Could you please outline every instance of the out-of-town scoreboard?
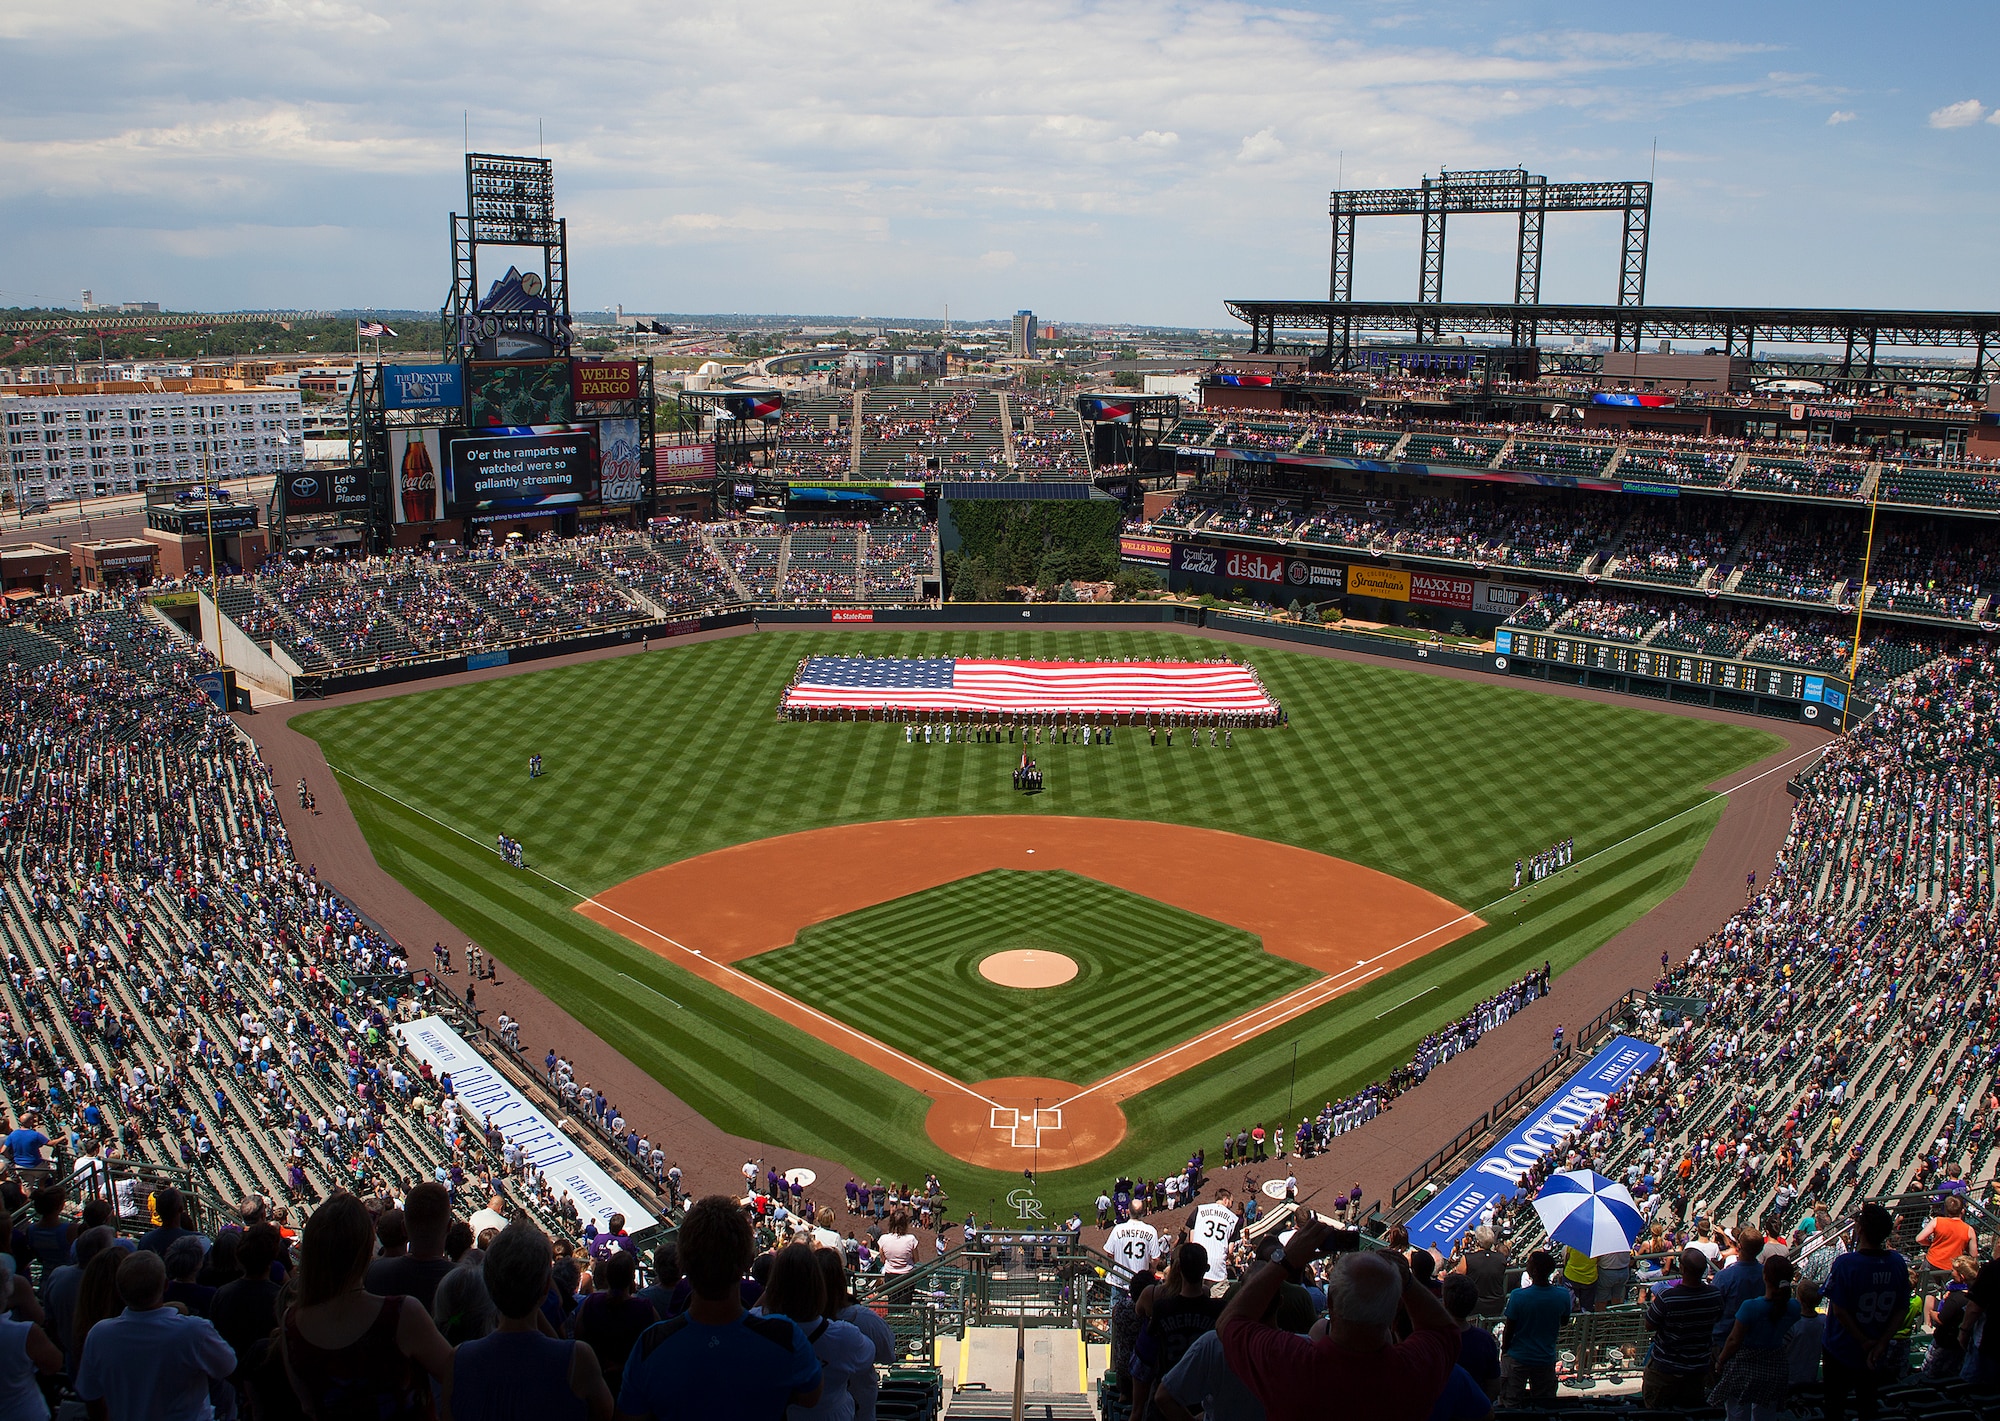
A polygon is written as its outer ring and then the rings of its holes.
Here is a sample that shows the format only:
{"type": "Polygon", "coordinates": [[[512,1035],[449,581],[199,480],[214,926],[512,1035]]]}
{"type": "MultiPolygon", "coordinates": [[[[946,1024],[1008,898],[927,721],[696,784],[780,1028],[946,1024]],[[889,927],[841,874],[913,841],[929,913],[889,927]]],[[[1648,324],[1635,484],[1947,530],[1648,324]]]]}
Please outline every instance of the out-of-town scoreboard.
{"type": "Polygon", "coordinates": [[[1732,660],[1638,645],[1502,628],[1496,634],[1496,655],[1681,684],[1824,705],[1837,712],[1844,707],[1848,686],[1846,679],[1812,670],[1732,660]]]}

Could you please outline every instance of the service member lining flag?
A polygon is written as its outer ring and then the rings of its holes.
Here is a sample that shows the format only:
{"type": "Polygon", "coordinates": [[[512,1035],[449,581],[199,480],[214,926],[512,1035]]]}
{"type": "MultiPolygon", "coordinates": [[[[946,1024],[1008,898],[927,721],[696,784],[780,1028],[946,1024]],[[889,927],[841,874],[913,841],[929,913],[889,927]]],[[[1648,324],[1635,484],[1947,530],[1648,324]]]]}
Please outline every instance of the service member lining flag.
{"type": "Polygon", "coordinates": [[[1107,662],[814,656],[806,659],[783,699],[783,710],[798,719],[826,710],[948,712],[1100,715],[1123,714],[1184,716],[1221,714],[1258,722],[1275,719],[1278,709],[1251,667],[1226,660],[1202,662],[1152,661],[1107,662]]]}

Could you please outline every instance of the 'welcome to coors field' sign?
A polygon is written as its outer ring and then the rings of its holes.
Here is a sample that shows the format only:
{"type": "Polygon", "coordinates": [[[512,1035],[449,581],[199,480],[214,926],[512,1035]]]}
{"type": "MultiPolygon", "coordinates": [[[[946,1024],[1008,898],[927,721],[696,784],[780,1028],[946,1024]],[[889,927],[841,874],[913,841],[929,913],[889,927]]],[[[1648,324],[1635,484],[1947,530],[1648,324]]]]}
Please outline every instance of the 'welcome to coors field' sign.
{"type": "Polygon", "coordinates": [[[430,1064],[435,1075],[450,1076],[456,1102],[475,1130],[490,1121],[507,1141],[514,1143],[536,1167],[558,1195],[572,1198],[582,1219],[595,1219],[602,1229],[613,1212],[624,1215],[628,1229],[635,1231],[656,1223],[654,1216],[609,1176],[442,1018],[430,1016],[393,1028],[414,1056],[430,1064]]]}

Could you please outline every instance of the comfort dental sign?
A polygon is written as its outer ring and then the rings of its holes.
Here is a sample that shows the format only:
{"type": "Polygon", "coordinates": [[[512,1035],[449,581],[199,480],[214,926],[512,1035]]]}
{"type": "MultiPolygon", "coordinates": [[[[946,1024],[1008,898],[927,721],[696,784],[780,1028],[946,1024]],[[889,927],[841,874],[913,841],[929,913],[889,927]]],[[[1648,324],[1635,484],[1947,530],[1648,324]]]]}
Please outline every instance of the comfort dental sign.
{"type": "Polygon", "coordinates": [[[457,1101],[476,1131],[490,1118],[505,1139],[519,1147],[559,1195],[572,1199],[584,1221],[595,1219],[602,1229],[612,1213],[623,1214],[631,1232],[656,1223],[655,1218],[538,1110],[443,1019],[430,1015],[394,1029],[414,1056],[430,1064],[435,1075],[450,1075],[457,1101]]]}
{"type": "Polygon", "coordinates": [[[1635,1076],[1650,1068],[1662,1056],[1659,1046],[1621,1035],[1612,1041],[1521,1124],[1490,1147],[1483,1157],[1418,1211],[1407,1224],[1412,1245],[1447,1248],[1477,1223],[1489,1203],[1518,1194],[1518,1177],[1573,1130],[1581,1127],[1609,1096],[1635,1076]]]}

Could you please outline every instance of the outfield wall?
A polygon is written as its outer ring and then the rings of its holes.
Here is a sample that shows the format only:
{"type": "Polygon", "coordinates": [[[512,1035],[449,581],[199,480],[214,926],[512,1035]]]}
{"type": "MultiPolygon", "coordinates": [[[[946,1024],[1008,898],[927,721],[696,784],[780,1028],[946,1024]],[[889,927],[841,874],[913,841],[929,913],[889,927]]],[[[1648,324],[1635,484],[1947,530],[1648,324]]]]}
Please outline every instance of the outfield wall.
{"type": "MultiPolygon", "coordinates": [[[[790,607],[741,610],[631,625],[608,631],[343,674],[293,676],[295,698],[308,699],[624,645],[746,625],[801,626],[883,625],[940,627],[968,623],[1084,626],[1199,626],[1274,642],[1317,646],[1397,660],[1446,666],[1503,680],[1524,677],[1649,699],[1806,722],[1838,731],[1841,717],[1826,705],[1797,697],[1749,692],[1438,643],[1268,618],[1174,602],[946,604],[938,607],[900,606],[874,608],[790,607]]],[[[1850,719],[1869,714],[1873,703],[1853,696],[1845,704],[1850,719]]]]}
{"type": "Polygon", "coordinates": [[[753,615],[746,611],[633,624],[608,631],[536,643],[519,643],[488,651],[405,663],[357,672],[302,675],[293,676],[294,699],[314,699],[351,691],[424,680],[472,670],[523,663],[643,641],[749,624],[753,615]]]}

